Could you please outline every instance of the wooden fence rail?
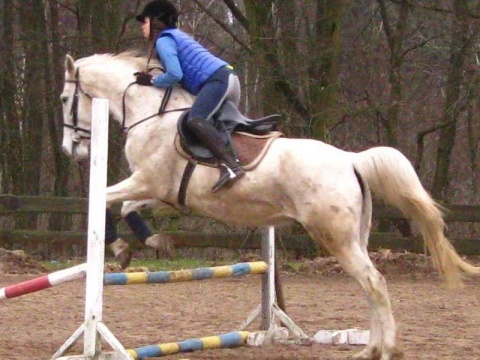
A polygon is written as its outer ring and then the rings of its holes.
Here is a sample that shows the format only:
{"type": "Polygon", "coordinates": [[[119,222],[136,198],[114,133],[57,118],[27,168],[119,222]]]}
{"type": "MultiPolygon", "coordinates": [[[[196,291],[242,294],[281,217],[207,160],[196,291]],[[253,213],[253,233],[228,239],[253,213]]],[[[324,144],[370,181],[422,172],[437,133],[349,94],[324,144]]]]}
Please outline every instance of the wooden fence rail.
{"type": "MultiPolygon", "coordinates": [[[[88,206],[86,199],[78,198],[44,197],[0,195],[0,216],[13,216],[24,213],[38,213],[86,214],[88,206]]],[[[213,247],[236,249],[260,249],[260,235],[255,232],[238,232],[225,234],[178,231],[169,232],[174,239],[177,247],[196,247],[200,248],[213,247]]],[[[8,230],[0,229],[0,247],[8,244],[25,243],[80,245],[86,243],[86,233],[81,231],[18,230],[8,230]]],[[[418,239],[411,237],[406,237],[396,233],[372,233],[369,249],[376,250],[380,248],[403,249],[407,251],[420,252],[424,250],[423,243],[418,239]]],[[[301,253],[316,253],[316,246],[307,235],[286,234],[279,230],[280,240],[276,246],[301,253]]],[[[480,223],[480,206],[458,205],[447,205],[446,222],[480,223]]],[[[470,255],[480,255],[480,239],[452,239],[452,243],[461,254],[470,255]]],[[[374,218],[378,220],[399,220],[403,219],[402,215],[397,211],[383,204],[374,204],[374,218]]],[[[120,234],[128,240],[132,239],[132,235],[128,233],[120,234]]],[[[171,214],[162,214],[162,216],[171,216],[177,214],[173,210],[171,214]]],[[[119,213],[119,208],[115,208],[115,212],[119,213]]]]}
{"type": "MultiPolygon", "coordinates": [[[[75,214],[86,214],[88,205],[87,199],[83,198],[55,197],[29,196],[0,195],[0,216],[11,215],[21,213],[52,213],[75,214]]],[[[447,211],[446,216],[446,222],[456,221],[461,222],[480,222],[480,206],[466,205],[444,205],[447,211]]],[[[403,217],[398,211],[384,204],[375,204],[374,209],[374,217],[377,219],[402,219],[403,217]]]]}

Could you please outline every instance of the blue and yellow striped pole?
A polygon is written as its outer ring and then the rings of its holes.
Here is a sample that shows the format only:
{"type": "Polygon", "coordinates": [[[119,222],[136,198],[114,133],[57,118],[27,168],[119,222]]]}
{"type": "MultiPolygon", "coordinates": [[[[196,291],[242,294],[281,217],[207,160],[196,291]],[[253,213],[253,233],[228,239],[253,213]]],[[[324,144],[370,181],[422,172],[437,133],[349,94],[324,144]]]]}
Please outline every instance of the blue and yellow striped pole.
{"type": "Polygon", "coordinates": [[[127,350],[127,352],[133,360],[142,360],[151,357],[159,357],[178,353],[195,351],[200,350],[227,348],[235,347],[244,345],[250,332],[242,331],[238,331],[221,335],[201,338],[169,343],[147,346],[139,348],[127,350]]]}
{"type": "Polygon", "coordinates": [[[127,285],[134,284],[157,283],[183,282],[197,280],[202,280],[216,278],[236,277],[243,276],[250,274],[264,274],[268,269],[267,262],[259,261],[255,262],[240,263],[232,265],[184,270],[174,271],[145,272],[127,273],[110,273],[104,274],[104,285],[127,285]]]}

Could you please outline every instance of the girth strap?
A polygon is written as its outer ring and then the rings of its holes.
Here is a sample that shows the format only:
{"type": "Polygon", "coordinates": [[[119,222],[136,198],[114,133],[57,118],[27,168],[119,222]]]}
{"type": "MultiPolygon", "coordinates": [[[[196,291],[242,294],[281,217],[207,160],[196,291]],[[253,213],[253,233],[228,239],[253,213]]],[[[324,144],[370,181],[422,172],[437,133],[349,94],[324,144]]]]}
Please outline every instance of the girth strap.
{"type": "Polygon", "coordinates": [[[185,168],[181,181],[178,196],[178,202],[181,206],[185,206],[186,204],[186,194],[189,182],[197,164],[196,162],[189,160],[185,168]]]}

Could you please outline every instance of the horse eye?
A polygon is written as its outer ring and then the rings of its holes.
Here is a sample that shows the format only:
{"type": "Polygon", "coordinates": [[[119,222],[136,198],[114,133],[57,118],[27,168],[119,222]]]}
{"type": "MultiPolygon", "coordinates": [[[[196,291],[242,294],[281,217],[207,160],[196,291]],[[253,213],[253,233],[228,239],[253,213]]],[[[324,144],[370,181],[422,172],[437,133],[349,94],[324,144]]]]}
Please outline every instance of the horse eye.
{"type": "Polygon", "coordinates": [[[66,96],[61,96],[61,98],[60,98],[62,103],[65,104],[68,102],[68,97],[66,96]]]}

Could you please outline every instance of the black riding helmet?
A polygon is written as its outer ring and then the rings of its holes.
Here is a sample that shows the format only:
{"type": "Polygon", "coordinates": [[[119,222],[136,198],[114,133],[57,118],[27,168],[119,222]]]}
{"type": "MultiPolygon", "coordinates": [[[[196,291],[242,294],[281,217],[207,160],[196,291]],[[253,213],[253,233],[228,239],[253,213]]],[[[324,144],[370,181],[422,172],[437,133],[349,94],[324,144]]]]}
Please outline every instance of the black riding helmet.
{"type": "Polygon", "coordinates": [[[178,12],[174,4],[167,0],[154,0],[147,4],[139,15],[135,16],[137,21],[144,22],[146,17],[148,17],[151,19],[156,19],[160,20],[165,23],[168,27],[175,27],[178,20],[178,12]]]}

